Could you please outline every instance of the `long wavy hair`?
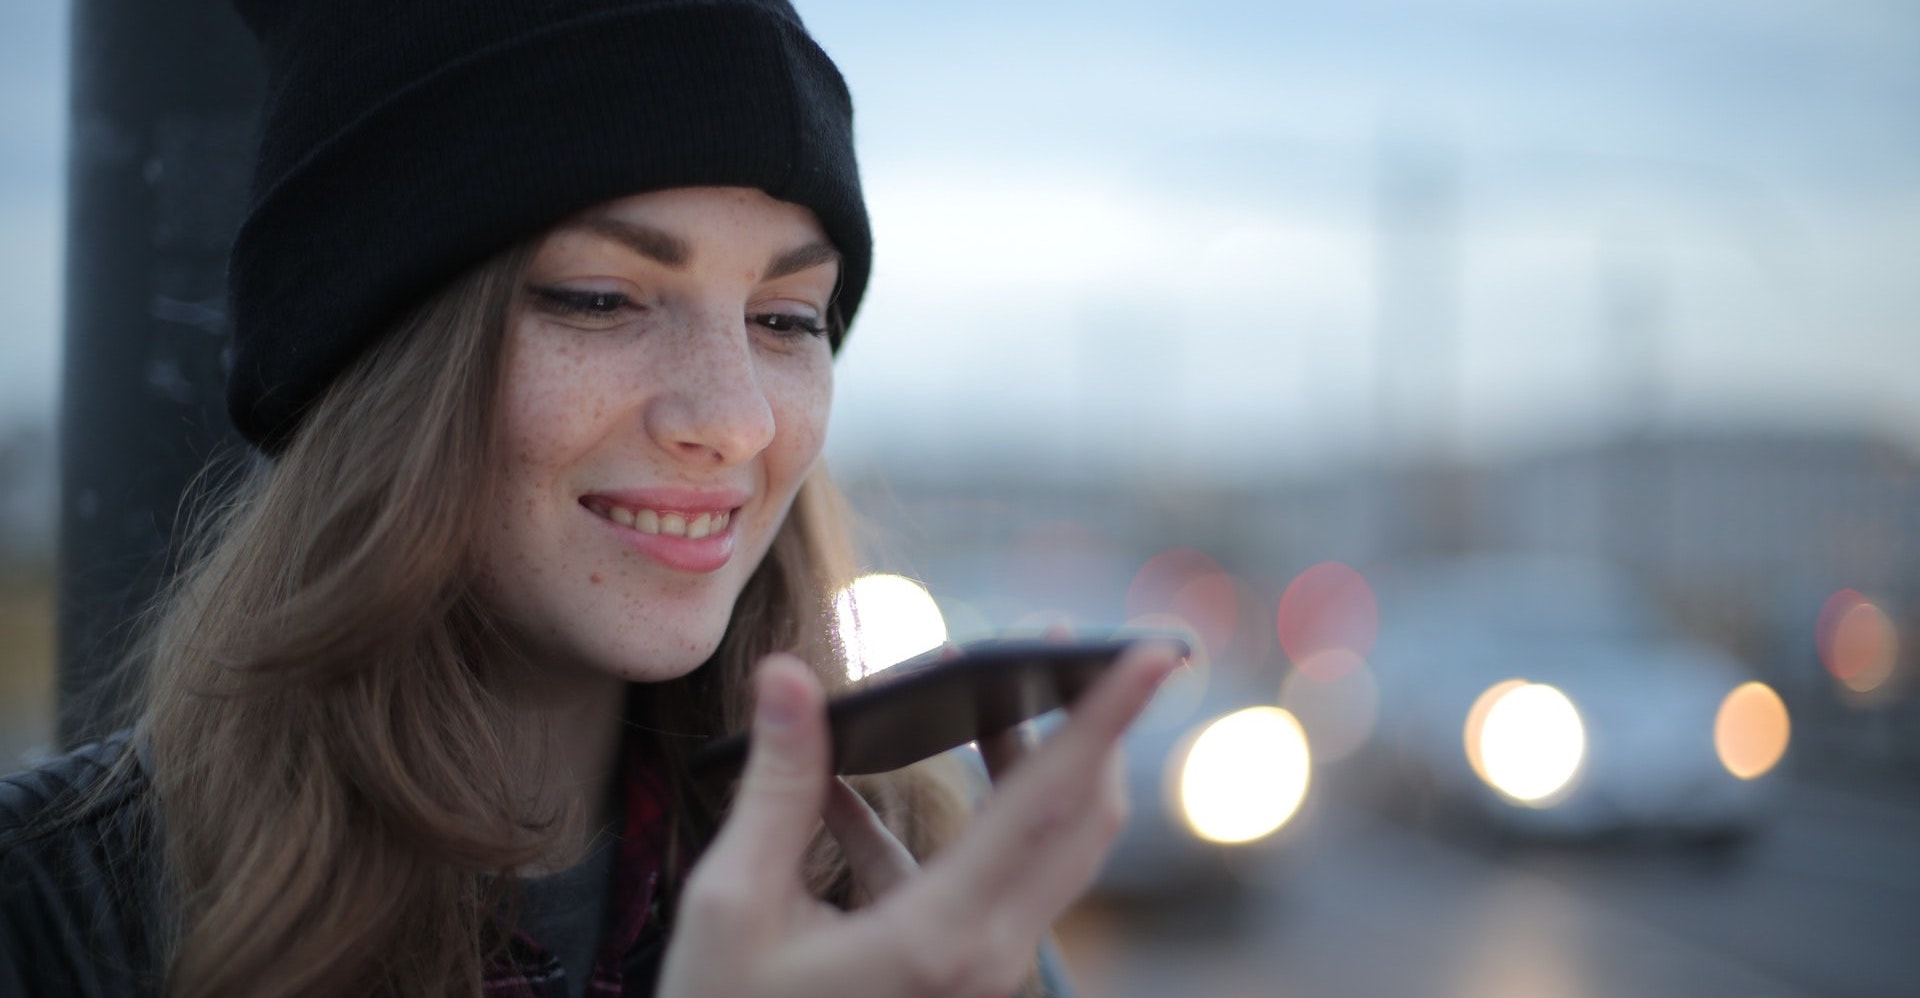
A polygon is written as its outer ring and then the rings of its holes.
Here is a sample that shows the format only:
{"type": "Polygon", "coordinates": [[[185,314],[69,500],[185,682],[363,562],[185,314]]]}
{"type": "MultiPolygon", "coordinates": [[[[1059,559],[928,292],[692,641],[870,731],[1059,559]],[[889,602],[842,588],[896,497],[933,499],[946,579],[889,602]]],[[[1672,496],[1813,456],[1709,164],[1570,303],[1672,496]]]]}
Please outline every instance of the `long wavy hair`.
{"type": "MultiPolygon", "coordinates": [[[[480,532],[474,497],[492,488],[506,318],[530,250],[523,246],[482,264],[407,315],[318,401],[284,452],[199,516],[197,555],[170,590],[140,656],[146,684],[140,728],[150,747],[172,909],[164,927],[167,991],[174,996],[480,995],[482,972],[502,944],[494,916],[514,888],[513,873],[550,847],[554,816],[529,813],[509,780],[514,706],[495,693],[505,669],[521,667],[473,588],[480,532]]],[[[708,841],[724,814],[727,792],[702,789],[685,774],[687,745],[742,725],[750,713],[748,674],[761,655],[778,648],[799,651],[830,687],[844,683],[843,657],[829,625],[830,599],[851,568],[838,496],[819,471],[804,484],[767,557],[745,587],[717,652],[687,678],[636,688],[631,720],[659,734],[674,820],[672,871],[708,841]]],[[[921,768],[857,784],[911,850],[925,856],[954,831],[966,808],[952,775],[921,768]]],[[[844,905],[855,901],[845,861],[821,834],[802,871],[811,891],[844,905]]]]}

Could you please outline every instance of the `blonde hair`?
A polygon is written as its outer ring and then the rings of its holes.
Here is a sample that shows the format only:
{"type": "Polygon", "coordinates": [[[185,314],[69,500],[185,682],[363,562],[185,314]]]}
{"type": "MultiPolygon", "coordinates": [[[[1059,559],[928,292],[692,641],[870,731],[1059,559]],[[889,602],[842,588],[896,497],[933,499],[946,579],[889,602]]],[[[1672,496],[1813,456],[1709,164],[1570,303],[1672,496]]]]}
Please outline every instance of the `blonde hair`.
{"type": "MultiPolygon", "coordinates": [[[[202,519],[203,551],[174,586],[146,642],[143,734],[149,741],[165,848],[168,993],[176,996],[479,995],[483,968],[501,944],[492,918],[522,867],[547,848],[551,824],[521,807],[508,778],[512,706],[493,694],[501,669],[518,666],[471,587],[479,532],[471,503],[444,501],[490,489],[496,453],[495,413],[507,312],[529,254],[523,247],[482,264],[412,312],[327,391],[283,454],[202,519]]],[[[797,649],[831,687],[845,680],[828,621],[828,601],[850,567],[837,495],[819,472],[804,485],[765,560],[744,589],[716,654],[686,679],[644,687],[635,720],[659,730],[703,737],[740,727],[749,713],[747,674],[766,651],[797,649]]],[[[957,828],[965,806],[948,779],[923,768],[861,782],[860,788],[914,852],[926,855],[957,828]]],[[[725,795],[701,791],[685,775],[682,739],[661,738],[677,851],[698,850],[724,815],[725,795]]],[[[810,853],[803,876],[816,895],[848,904],[853,895],[845,861],[823,835],[810,853]]]]}

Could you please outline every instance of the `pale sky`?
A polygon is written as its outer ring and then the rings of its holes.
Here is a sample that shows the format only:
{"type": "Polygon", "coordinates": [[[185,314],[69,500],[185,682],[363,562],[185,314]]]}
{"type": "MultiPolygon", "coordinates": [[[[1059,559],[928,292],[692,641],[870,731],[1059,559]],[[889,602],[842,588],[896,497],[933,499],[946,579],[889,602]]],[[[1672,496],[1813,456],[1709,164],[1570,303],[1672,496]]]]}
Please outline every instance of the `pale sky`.
{"type": "MultiPolygon", "coordinates": [[[[800,0],[795,4],[849,79],[876,242],[875,280],[841,360],[832,455],[843,465],[988,457],[1072,463],[1105,453],[1197,470],[1308,469],[1367,456],[1381,442],[1384,407],[1399,438],[1492,455],[1631,425],[1859,429],[1920,441],[1920,275],[1920,6],[1906,1],[1441,0],[1339,4],[800,0]],[[1409,243],[1384,188],[1449,175],[1455,222],[1429,244],[1409,243]],[[1656,304],[1630,348],[1608,314],[1648,287],[1656,304]]],[[[57,0],[4,0],[0,27],[0,420],[52,412],[57,373],[66,10],[57,0]]]]}

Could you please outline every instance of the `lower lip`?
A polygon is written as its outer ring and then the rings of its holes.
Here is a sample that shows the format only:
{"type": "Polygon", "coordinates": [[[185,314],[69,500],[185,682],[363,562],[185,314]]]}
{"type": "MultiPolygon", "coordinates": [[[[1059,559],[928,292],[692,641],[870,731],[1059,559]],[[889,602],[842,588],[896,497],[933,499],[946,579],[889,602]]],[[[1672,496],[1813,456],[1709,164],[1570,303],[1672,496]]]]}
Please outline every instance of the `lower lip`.
{"type": "Polygon", "coordinates": [[[699,539],[647,533],[619,524],[583,508],[584,513],[615,533],[619,540],[629,548],[674,570],[699,574],[711,573],[723,567],[731,558],[735,540],[732,517],[724,531],[699,539]]]}

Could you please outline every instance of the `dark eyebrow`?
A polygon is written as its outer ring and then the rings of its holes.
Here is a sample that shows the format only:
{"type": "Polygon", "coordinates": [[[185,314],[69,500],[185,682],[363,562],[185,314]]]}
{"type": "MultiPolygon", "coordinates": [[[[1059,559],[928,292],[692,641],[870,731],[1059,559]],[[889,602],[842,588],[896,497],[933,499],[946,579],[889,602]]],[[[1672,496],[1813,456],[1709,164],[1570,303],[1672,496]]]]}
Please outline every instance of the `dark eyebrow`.
{"type": "Polygon", "coordinates": [[[829,262],[837,262],[840,254],[827,242],[813,242],[781,254],[773,259],[767,267],[762,279],[770,281],[798,273],[829,262]]]}
{"type": "Polygon", "coordinates": [[[685,241],[670,233],[644,225],[604,216],[590,216],[579,221],[576,226],[621,244],[640,255],[670,268],[683,268],[691,258],[691,249],[685,241]]]}
{"type": "MultiPolygon", "coordinates": [[[[677,269],[686,266],[692,256],[692,249],[686,241],[671,233],[642,224],[605,216],[589,216],[576,223],[576,227],[624,245],[639,255],[668,267],[677,269]]],[[[769,281],[792,275],[829,262],[838,262],[839,254],[829,243],[816,241],[778,255],[768,265],[761,279],[769,281]]]]}

